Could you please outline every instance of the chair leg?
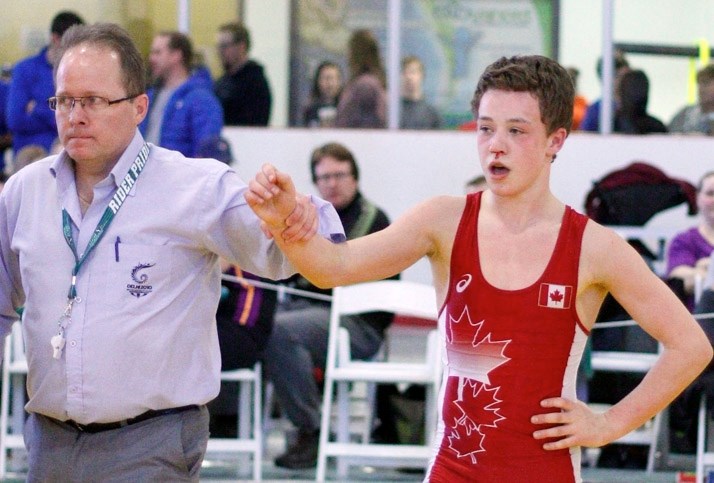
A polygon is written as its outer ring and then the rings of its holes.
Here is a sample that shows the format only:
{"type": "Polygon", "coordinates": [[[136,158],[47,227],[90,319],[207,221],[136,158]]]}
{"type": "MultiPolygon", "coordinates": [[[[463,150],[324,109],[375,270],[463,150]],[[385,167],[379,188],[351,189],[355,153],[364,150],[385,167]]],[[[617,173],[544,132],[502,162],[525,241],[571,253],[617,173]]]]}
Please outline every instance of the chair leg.
{"type": "Polygon", "coordinates": [[[698,419],[697,439],[696,462],[696,482],[702,482],[704,477],[704,455],[707,451],[706,442],[707,424],[708,416],[707,418],[706,395],[702,394],[699,408],[698,419]]]}
{"type": "MultiPolygon", "coordinates": [[[[347,443],[350,441],[350,407],[349,384],[346,382],[339,382],[337,385],[337,406],[338,412],[337,435],[337,441],[347,443]]],[[[345,460],[337,457],[337,473],[340,478],[346,478],[349,467],[345,460]]]]}
{"type": "Polygon", "coordinates": [[[653,423],[652,433],[653,432],[652,440],[649,447],[647,464],[646,469],[648,474],[653,472],[655,463],[656,455],[658,447],[659,434],[661,430],[662,424],[662,414],[666,409],[654,416],[653,423]]]}

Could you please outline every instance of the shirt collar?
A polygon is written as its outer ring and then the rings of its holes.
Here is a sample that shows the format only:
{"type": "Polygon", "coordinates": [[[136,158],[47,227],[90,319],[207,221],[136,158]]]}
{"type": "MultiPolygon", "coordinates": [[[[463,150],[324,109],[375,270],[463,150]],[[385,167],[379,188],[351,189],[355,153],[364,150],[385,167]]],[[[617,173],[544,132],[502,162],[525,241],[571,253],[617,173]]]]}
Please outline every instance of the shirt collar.
{"type": "MultiPolygon", "coordinates": [[[[111,183],[114,188],[123,180],[131,165],[133,163],[144,143],[144,139],[137,128],[133,138],[111,171],[107,179],[100,184],[111,183]]],[[[60,154],[55,157],[50,166],[50,171],[57,181],[60,193],[64,193],[74,182],[74,170],[72,166],[72,160],[64,149],[60,154]]],[[[133,186],[130,195],[133,195],[136,186],[133,186]]]]}

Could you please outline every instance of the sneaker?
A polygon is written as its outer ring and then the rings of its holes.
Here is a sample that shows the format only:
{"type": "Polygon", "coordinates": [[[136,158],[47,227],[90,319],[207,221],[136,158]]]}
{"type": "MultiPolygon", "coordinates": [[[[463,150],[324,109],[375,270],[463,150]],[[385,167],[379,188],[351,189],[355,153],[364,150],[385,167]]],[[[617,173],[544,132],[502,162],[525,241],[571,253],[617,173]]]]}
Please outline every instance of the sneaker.
{"type": "Polygon", "coordinates": [[[294,443],[288,447],[287,451],[275,459],[275,465],[279,467],[291,469],[306,469],[316,467],[318,454],[319,440],[319,431],[315,432],[307,432],[299,431],[298,435],[294,443]]]}

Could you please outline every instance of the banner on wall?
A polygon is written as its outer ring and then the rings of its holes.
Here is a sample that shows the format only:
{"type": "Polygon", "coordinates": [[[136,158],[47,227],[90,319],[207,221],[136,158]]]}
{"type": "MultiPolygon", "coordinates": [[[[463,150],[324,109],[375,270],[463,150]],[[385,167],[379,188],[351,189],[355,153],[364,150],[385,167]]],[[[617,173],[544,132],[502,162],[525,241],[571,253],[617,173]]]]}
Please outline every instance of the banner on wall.
{"type": "MultiPolygon", "coordinates": [[[[402,2],[401,56],[416,55],[423,61],[426,71],[424,91],[429,102],[438,108],[447,127],[454,127],[470,119],[470,101],[478,78],[486,66],[500,57],[521,54],[538,54],[557,57],[557,26],[558,0],[410,0],[402,2]]],[[[343,0],[293,0],[291,35],[291,98],[290,113],[291,125],[299,125],[300,113],[308,98],[315,70],[320,63],[328,59],[342,66],[343,75],[347,77],[346,46],[352,31],[363,28],[371,29],[381,44],[382,58],[386,60],[388,0],[362,0],[358,2],[343,0]]]]}

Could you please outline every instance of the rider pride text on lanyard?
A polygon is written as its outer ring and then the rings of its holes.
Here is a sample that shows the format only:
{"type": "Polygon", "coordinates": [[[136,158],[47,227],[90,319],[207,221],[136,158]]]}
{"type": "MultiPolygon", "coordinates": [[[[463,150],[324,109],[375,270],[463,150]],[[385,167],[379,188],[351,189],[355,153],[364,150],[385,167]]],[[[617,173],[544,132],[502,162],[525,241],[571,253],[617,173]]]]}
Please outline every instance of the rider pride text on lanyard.
{"type": "Polygon", "coordinates": [[[136,182],[148,159],[149,145],[145,143],[109,202],[88,243],[83,255],[79,258],[72,231],[72,226],[70,217],[65,208],[62,209],[62,225],[64,237],[74,256],[75,264],[72,272],[71,283],[68,293],[67,306],[58,321],[58,333],[52,337],[50,342],[53,349],[53,355],[54,359],[60,359],[65,343],[64,331],[71,322],[71,317],[73,304],[79,300],[76,290],[77,275],[90,254],[102,238],[110,224],[127,198],[129,192],[136,182]]]}

